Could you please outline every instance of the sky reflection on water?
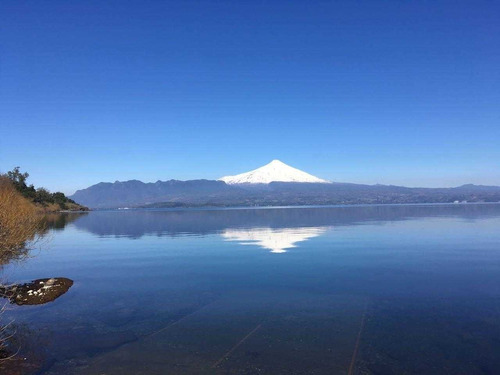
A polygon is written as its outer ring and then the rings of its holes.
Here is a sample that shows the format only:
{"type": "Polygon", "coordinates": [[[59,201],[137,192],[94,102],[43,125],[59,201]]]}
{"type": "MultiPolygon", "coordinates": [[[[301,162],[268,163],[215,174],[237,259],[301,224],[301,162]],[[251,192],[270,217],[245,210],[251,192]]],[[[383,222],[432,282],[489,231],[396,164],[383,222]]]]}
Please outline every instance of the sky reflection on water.
{"type": "Polygon", "coordinates": [[[5,266],[1,275],[13,282],[23,282],[45,277],[66,277],[75,281],[70,290],[55,301],[42,306],[16,307],[7,313],[20,323],[39,333],[45,349],[36,358],[43,358],[43,374],[69,374],[256,373],[288,374],[292,373],[345,374],[351,365],[358,337],[361,333],[353,374],[390,374],[493,373],[500,365],[496,354],[500,348],[500,205],[460,205],[456,206],[386,206],[276,209],[91,212],[66,221],[66,225],[53,230],[51,244],[23,263],[5,266]]]}

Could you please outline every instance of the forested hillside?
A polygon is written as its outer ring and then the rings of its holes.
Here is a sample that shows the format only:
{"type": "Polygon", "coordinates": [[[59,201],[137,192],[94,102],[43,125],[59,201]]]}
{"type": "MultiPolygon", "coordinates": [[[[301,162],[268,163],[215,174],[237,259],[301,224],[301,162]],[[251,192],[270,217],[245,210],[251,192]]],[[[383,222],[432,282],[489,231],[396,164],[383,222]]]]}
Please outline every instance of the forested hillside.
{"type": "Polygon", "coordinates": [[[89,209],[79,204],[65,196],[65,194],[61,192],[52,193],[43,187],[35,188],[33,184],[27,185],[26,181],[30,175],[26,172],[21,172],[18,166],[11,171],[7,172],[3,177],[8,179],[19,193],[37,206],[45,211],[59,211],[63,210],[80,211],[85,211],[89,209]]]}

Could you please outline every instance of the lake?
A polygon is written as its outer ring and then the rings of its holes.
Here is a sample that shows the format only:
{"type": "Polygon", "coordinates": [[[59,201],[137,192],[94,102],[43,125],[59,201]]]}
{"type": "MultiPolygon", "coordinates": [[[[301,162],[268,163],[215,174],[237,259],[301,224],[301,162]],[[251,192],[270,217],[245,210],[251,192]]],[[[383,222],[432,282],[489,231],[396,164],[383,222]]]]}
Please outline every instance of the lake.
{"type": "Polygon", "coordinates": [[[500,204],[423,205],[181,210],[136,210],[102,211],[62,216],[27,260],[8,264],[2,268],[2,279],[12,283],[62,276],[74,281],[69,291],[54,301],[36,306],[10,305],[2,320],[14,319],[25,374],[453,374],[498,374],[500,365],[500,204]]]}

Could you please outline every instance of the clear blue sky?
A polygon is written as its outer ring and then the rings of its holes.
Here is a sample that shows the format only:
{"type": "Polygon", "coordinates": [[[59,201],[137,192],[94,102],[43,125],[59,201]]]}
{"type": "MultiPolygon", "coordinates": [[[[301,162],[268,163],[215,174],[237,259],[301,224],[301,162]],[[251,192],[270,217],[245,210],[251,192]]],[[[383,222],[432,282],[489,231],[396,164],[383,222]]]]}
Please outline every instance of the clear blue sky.
{"type": "Polygon", "coordinates": [[[30,172],[32,183],[68,193],[101,181],[213,178],[248,171],[276,158],[320,177],[336,181],[401,184],[411,186],[453,186],[465,183],[500,184],[500,4],[493,1],[243,1],[119,1],[2,1],[0,8],[0,171],[4,172],[17,165],[30,172]]]}

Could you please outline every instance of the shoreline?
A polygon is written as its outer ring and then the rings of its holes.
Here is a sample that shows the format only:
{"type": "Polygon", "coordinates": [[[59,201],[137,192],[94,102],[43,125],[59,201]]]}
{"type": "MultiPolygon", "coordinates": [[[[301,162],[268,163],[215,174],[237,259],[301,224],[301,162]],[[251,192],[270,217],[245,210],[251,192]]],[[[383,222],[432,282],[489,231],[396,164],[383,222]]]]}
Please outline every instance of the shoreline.
{"type": "Polygon", "coordinates": [[[153,207],[138,207],[116,208],[99,208],[89,209],[89,211],[60,211],[68,213],[79,212],[87,212],[114,211],[118,212],[139,211],[194,211],[217,210],[252,210],[273,209],[318,208],[337,208],[360,207],[375,207],[398,206],[458,206],[493,205],[500,205],[500,202],[488,202],[444,203],[437,202],[435,203],[430,202],[428,203],[389,203],[357,204],[343,204],[321,205],[294,205],[260,206],[205,206],[153,207]]]}

